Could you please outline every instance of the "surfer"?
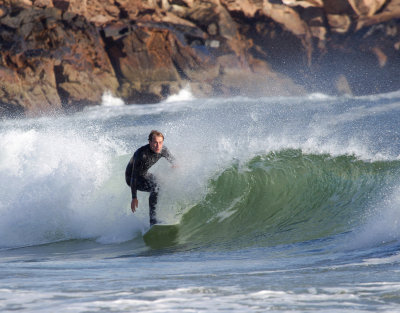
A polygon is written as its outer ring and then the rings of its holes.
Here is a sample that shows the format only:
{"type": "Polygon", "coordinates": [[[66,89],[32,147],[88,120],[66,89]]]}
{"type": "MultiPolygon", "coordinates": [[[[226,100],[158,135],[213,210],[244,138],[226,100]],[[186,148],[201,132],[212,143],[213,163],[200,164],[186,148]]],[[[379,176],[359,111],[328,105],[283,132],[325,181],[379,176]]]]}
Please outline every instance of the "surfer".
{"type": "Polygon", "coordinates": [[[125,174],[126,181],[131,188],[132,197],[131,208],[133,214],[138,206],[137,190],[146,192],[150,192],[149,201],[149,205],[150,225],[153,225],[157,223],[156,216],[156,208],[159,188],[157,184],[156,177],[152,174],[147,172],[151,166],[152,166],[162,157],[166,158],[171,164],[174,164],[174,158],[169,151],[166,146],[163,146],[164,140],[164,135],[160,132],[156,130],[152,130],[148,137],[149,144],[141,147],[134,153],[127,166],[125,174]]]}

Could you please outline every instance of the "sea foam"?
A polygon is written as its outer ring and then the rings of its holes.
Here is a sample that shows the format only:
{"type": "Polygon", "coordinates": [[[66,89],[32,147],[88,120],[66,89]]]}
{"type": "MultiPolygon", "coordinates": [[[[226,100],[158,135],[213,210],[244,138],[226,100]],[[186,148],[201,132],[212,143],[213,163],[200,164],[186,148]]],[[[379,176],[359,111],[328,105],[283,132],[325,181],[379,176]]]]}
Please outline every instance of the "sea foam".
{"type": "Polygon", "coordinates": [[[59,129],[36,129],[22,130],[16,129],[0,133],[0,182],[2,186],[0,193],[0,248],[30,245],[69,239],[92,238],[105,242],[122,241],[132,238],[136,222],[136,231],[140,230],[140,222],[131,221],[129,228],[126,220],[133,217],[127,211],[127,197],[129,193],[123,194],[123,190],[112,187],[119,184],[118,175],[114,175],[113,160],[116,156],[114,143],[105,136],[97,138],[87,138],[78,130],[59,129]]]}

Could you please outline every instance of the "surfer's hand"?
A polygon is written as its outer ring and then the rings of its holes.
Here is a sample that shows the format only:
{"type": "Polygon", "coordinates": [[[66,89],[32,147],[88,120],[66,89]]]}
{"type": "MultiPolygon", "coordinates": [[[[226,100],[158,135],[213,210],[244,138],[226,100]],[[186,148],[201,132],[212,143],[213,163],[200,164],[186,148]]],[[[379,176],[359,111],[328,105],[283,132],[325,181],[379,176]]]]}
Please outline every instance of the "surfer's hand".
{"type": "Polygon", "coordinates": [[[136,209],[138,206],[138,200],[139,199],[136,198],[132,199],[131,205],[131,209],[133,213],[134,213],[136,209]]]}

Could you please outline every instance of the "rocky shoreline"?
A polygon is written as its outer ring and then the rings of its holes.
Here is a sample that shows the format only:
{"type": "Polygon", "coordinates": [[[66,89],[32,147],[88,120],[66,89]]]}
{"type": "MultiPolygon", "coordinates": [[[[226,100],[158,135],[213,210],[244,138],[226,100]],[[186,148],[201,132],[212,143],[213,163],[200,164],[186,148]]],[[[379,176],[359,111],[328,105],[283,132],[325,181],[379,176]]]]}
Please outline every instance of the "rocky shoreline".
{"type": "Polygon", "coordinates": [[[156,103],[186,86],[198,97],[235,95],[264,96],[299,95],[311,92],[363,95],[400,90],[400,0],[209,0],[205,1],[185,0],[0,0],[0,116],[36,115],[53,112],[78,110],[85,106],[99,104],[104,92],[109,92],[129,103],[156,103]]]}

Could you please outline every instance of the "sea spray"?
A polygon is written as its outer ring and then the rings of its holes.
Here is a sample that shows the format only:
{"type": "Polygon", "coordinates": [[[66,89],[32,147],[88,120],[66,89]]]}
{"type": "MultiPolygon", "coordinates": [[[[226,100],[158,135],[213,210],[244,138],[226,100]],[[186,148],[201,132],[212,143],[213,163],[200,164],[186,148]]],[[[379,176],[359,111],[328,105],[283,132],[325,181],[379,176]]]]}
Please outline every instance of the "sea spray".
{"type": "MultiPolygon", "coordinates": [[[[377,201],[370,206],[366,213],[365,223],[361,224],[349,237],[352,237],[346,245],[346,249],[365,249],[398,242],[400,241],[400,207],[399,186],[395,186],[383,193],[380,201],[377,201]]],[[[399,173],[396,171],[398,176],[399,173]]]]}
{"type": "Polygon", "coordinates": [[[191,90],[190,85],[188,85],[183,88],[176,94],[170,95],[165,101],[166,103],[171,102],[180,102],[193,100],[195,98],[192,93],[191,90]]]}
{"type": "MultiPolygon", "coordinates": [[[[124,198],[120,189],[106,192],[104,186],[117,178],[112,160],[115,156],[114,145],[107,145],[108,140],[99,138],[95,141],[74,130],[61,129],[41,130],[30,129],[30,130],[12,130],[1,133],[0,146],[0,155],[1,163],[0,170],[1,188],[0,207],[2,218],[0,222],[0,247],[10,247],[43,243],[69,239],[105,237],[108,228],[113,228],[124,213],[124,198]]],[[[132,228],[129,226],[129,237],[125,236],[122,240],[132,239],[132,228]]]]}
{"type": "Polygon", "coordinates": [[[101,105],[104,106],[114,107],[117,106],[121,106],[125,105],[125,102],[120,98],[114,96],[110,91],[107,91],[103,93],[101,101],[101,105]]]}

